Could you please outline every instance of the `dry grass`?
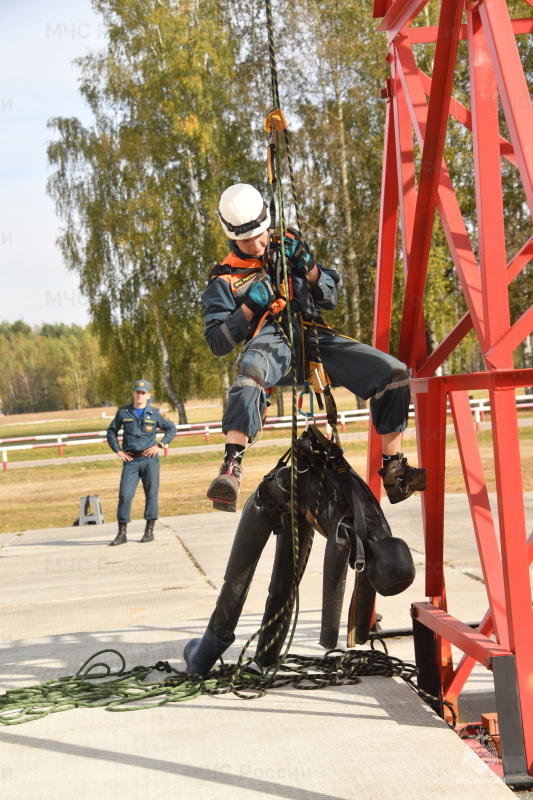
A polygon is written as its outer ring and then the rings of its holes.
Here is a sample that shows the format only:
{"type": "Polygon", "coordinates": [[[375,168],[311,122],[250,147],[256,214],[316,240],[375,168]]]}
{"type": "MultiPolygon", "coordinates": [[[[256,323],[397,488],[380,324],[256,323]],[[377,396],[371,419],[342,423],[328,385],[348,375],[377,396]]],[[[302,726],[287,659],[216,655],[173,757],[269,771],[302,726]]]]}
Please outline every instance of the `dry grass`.
{"type": "MultiPolygon", "coordinates": [[[[99,494],[107,522],[115,519],[116,507],[122,462],[118,460],[80,464],[64,464],[3,472],[0,477],[0,532],[28,530],[70,525],[78,515],[80,497],[90,494],[99,494]]],[[[212,453],[200,453],[192,455],[174,455],[162,461],[160,498],[160,516],[176,515],[207,512],[213,510],[205,496],[206,488],[217,472],[221,459],[221,451],[212,453]]],[[[241,498],[246,498],[287,449],[288,445],[251,449],[246,456],[241,498]]],[[[449,437],[447,445],[446,492],[464,492],[464,482],[458,452],[453,438],[449,437]]],[[[522,477],[525,491],[533,491],[533,428],[521,429],[522,477]]],[[[490,492],[495,490],[492,446],[489,435],[485,433],[479,436],[480,452],[490,492]]],[[[366,442],[346,442],[346,456],[353,467],[364,476],[366,468],[366,442]]],[[[142,518],[144,495],[140,486],[132,508],[132,518],[142,518]]],[[[417,462],[414,438],[406,438],[404,450],[411,463],[417,462]]]]}

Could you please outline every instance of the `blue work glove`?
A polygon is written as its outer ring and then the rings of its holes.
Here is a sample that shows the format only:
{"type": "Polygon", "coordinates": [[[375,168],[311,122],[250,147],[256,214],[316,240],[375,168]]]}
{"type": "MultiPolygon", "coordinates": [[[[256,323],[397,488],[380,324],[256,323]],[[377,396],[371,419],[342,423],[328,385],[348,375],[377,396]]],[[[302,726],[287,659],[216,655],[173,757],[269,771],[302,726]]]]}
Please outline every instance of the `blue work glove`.
{"type": "Polygon", "coordinates": [[[311,270],[315,264],[315,262],[306,244],[303,240],[298,230],[291,227],[287,229],[287,233],[284,237],[284,246],[285,254],[291,265],[296,270],[304,273],[311,270]]]}
{"type": "Polygon", "coordinates": [[[266,310],[269,305],[274,301],[276,297],[271,285],[270,279],[266,276],[259,281],[254,282],[246,296],[245,303],[254,314],[257,312],[266,310]]]}

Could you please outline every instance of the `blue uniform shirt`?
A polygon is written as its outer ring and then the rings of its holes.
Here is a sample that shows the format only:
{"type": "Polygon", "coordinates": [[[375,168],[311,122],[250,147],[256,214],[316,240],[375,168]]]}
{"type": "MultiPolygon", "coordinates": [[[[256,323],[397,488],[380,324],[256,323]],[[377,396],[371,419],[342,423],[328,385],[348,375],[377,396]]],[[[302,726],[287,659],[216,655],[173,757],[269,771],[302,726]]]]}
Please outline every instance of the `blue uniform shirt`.
{"type": "Polygon", "coordinates": [[[159,409],[155,408],[148,403],[141,418],[137,418],[133,403],[119,409],[113,421],[107,431],[107,441],[112,450],[117,454],[119,450],[128,451],[142,451],[156,444],[156,430],[162,430],[165,434],[161,442],[164,446],[169,444],[176,435],[176,427],[173,422],[163,417],[159,409]],[[119,444],[117,435],[122,427],[124,432],[123,437],[122,448],[119,444]]]}

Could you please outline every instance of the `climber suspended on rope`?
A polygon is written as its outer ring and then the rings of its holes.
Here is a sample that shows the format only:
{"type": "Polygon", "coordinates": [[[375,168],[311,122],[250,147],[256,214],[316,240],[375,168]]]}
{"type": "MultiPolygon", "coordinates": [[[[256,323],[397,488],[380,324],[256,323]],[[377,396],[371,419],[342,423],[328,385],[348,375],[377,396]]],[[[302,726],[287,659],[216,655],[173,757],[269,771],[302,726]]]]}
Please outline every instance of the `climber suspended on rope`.
{"type": "Polygon", "coordinates": [[[370,403],[372,422],[382,438],[383,467],[380,471],[390,502],[396,503],[425,488],[425,470],[410,467],[401,451],[402,434],[407,425],[410,394],[408,368],[392,356],[337,332],[325,324],[321,311],[334,309],[337,303],[339,275],[317,263],[296,229],[286,229],[281,243],[269,235],[271,217],[268,206],[259,192],[249,184],[236,184],[225,190],[220,199],[219,216],[223,230],[229,240],[230,253],[223,262],[212,270],[202,300],[205,306],[205,337],[214,355],[226,355],[241,342],[246,342],[237,361],[239,372],[230,390],[222,424],[226,439],[224,458],[219,474],[208,487],[207,496],[218,510],[235,511],[242,478],[242,458],[247,445],[252,443],[260,429],[272,388],[287,378],[291,370],[291,350],[286,330],[291,320],[281,307],[284,303],[272,268],[282,246],[290,272],[290,304],[294,341],[298,364],[322,363],[331,384],[342,386],[370,403]]]}

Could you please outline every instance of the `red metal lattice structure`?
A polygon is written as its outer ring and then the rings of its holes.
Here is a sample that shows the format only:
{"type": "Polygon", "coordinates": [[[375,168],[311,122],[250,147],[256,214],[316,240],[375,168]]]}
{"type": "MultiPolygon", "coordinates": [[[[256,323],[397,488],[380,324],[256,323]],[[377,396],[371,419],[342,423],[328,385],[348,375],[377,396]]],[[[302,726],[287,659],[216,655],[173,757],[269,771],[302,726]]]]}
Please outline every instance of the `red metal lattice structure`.
{"type": "MultiPolygon", "coordinates": [[[[508,287],[533,256],[533,236],[507,262],[504,224],[501,159],[505,159],[518,169],[529,209],[533,214],[533,109],[515,36],[533,32],[533,18],[511,20],[505,0],[443,0],[437,27],[412,25],[429,0],[374,0],[374,17],[383,17],[377,29],[388,34],[390,73],[385,92],[386,114],[374,335],[374,346],[389,352],[394,268],[399,214],[405,277],[405,288],[398,357],[409,365],[413,378],[419,459],[428,472],[428,486],[422,497],[426,553],[426,595],[430,602],[414,603],[412,610],[420,682],[429,690],[454,704],[476,661],[493,670],[506,782],[527,782],[533,774],[533,616],[529,569],[533,554],[533,536],[527,537],[514,389],[533,385],[533,369],[513,369],[513,352],[533,329],[533,306],[511,324],[508,287]],[[477,631],[448,614],[443,564],[446,403],[450,403],[456,436],[488,598],[488,610],[477,631]],[[436,209],[441,220],[468,311],[429,356],[426,349],[423,299],[436,209]],[[446,131],[450,115],[472,132],[477,217],[478,253],[474,251],[443,156],[446,131]],[[489,390],[499,523],[499,541],[490,505],[477,439],[468,404],[468,392],[477,389],[489,390]],[[473,327],[485,360],[486,372],[438,377],[435,372],[473,327]],[[458,42],[462,39],[468,42],[471,102],[469,109],[451,96],[458,42]],[[413,43],[435,42],[434,66],[431,78],[417,67],[413,43]],[[501,137],[498,117],[498,98],[505,114],[510,140],[501,137]],[[465,653],[455,668],[452,663],[451,644],[465,653]],[[421,166],[417,171],[413,135],[418,143],[421,166]]],[[[370,433],[368,481],[375,492],[381,491],[375,477],[381,456],[378,438],[370,433]]]]}

